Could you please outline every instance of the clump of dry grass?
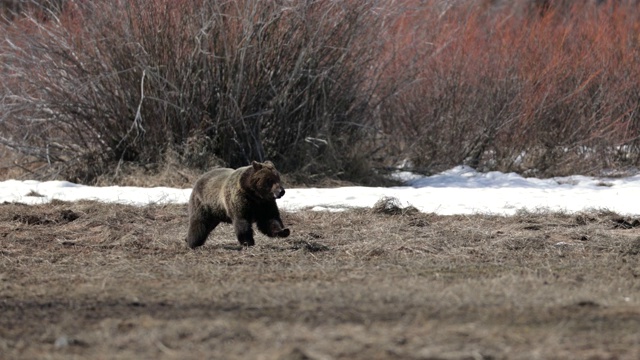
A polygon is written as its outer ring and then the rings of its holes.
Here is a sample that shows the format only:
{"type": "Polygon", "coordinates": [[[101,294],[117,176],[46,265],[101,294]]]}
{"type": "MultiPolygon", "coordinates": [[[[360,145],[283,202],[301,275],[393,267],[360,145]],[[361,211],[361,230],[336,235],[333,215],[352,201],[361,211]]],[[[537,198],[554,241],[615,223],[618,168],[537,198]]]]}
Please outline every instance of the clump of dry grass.
{"type": "Polygon", "coordinates": [[[387,197],[385,196],[376,202],[372,207],[371,212],[375,214],[398,215],[409,215],[414,214],[419,212],[418,209],[411,205],[403,206],[399,199],[392,197],[387,197]]]}

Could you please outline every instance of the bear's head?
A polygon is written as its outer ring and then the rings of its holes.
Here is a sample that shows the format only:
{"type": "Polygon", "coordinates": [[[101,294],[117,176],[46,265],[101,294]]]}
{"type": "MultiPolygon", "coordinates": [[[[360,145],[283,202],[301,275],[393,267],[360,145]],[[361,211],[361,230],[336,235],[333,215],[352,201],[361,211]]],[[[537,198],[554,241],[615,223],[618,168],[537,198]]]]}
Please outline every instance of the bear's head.
{"type": "Polygon", "coordinates": [[[267,200],[272,200],[281,198],[285,193],[280,177],[279,173],[272,162],[266,161],[262,163],[253,161],[251,167],[250,175],[248,179],[248,185],[253,193],[262,199],[267,200]]]}

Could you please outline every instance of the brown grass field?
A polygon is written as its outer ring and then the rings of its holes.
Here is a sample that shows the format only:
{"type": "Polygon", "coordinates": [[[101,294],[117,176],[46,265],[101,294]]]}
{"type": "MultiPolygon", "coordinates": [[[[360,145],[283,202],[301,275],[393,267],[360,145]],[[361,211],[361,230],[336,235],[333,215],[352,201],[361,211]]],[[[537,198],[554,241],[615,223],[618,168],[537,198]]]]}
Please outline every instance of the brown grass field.
{"type": "Polygon", "coordinates": [[[190,251],[184,243],[187,219],[186,205],[173,205],[138,207],[90,202],[69,203],[55,202],[40,206],[0,204],[0,352],[2,359],[203,359],[636,359],[640,357],[640,235],[639,220],[601,211],[578,214],[523,213],[510,217],[487,216],[444,216],[410,213],[388,215],[367,210],[354,210],[338,213],[304,211],[282,215],[293,234],[290,238],[273,240],[258,234],[255,248],[239,247],[229,225],[220,225],[201,249],[190,251]]]}

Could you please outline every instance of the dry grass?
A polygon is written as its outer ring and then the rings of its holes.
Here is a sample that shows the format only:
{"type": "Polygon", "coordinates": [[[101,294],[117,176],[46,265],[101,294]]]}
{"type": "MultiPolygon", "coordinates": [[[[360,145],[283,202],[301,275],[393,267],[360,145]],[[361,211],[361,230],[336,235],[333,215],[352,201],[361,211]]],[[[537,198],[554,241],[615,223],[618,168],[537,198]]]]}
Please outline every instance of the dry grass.
{"type": "Polygon", "coordinates": [[[637,284],[640,238],[639,221],[603,211],[572,215],[523,212],[514,217],[474,216],[440,216],[429,214],[384,215],[362,210],[337,213],[303,212],[284,215],[284,220],[294,233],[286,240],[272,240],[260,235],[254,248],[239,248],[230,226],[219,226],[202,249],[190,251],[183,242],[186,230],[186,206],[163,206],[135,207],[87,202],[69,203],[57,202],[42,206],[0,204],[0,350],[5,358],[170,358],[337,359],[428,359],[637,358],[640,354],[638,328],[640,324],[640,291],[637,284]]]}

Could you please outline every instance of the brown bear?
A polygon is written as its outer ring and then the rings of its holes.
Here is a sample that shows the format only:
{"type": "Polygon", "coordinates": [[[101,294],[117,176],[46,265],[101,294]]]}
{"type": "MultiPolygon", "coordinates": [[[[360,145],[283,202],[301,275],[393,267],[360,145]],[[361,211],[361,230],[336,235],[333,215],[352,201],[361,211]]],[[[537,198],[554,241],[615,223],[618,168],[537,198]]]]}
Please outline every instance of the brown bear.
{"type": "Polygon", "coordinates": [[[195,248],[204,244],[211,231],[221,222],[232,223],[238,240],[243,246],[254,246],[252,223],[257,223],[258,230],[270,237],[287,237],[290,233],[289,229],[284,228],[276,202],[285,192],[281,182],[279,173],[271,161],[267,161],[263,163],[253,161],[251,165],[234,170],[229,168],[216,168],[202,175],[195,183],[189,202],[189,226],[186,240],[190,248],[195,248]]]}

